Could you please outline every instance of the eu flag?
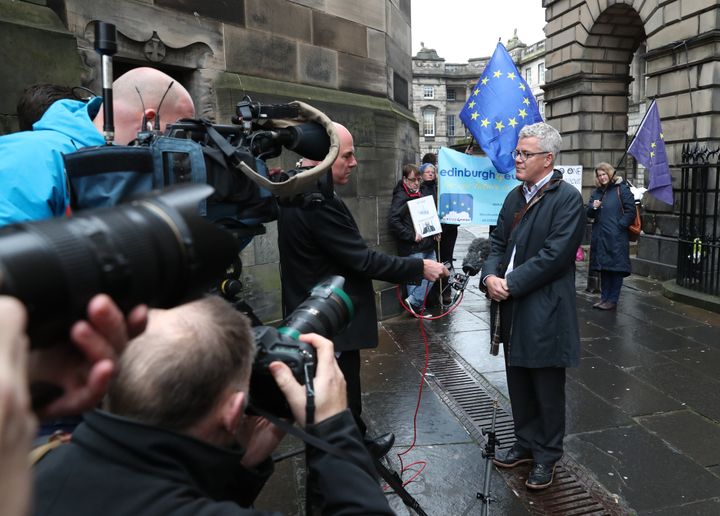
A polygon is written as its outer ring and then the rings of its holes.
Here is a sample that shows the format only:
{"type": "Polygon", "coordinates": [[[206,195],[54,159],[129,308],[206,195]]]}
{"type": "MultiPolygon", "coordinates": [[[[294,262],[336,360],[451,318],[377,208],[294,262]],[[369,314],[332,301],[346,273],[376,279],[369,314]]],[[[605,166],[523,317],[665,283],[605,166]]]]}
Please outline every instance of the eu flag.
{"type": "Polygon", "coordinates": [[[667,159],[659,112],[655,101],[653,100],[628,150],[631,155],[648,170],[649,176],[648,192],[658,199],[668,204],[673,205],[673,198],[672,179],[667,159]]]}
{"type": "Polygon", "coordinates": [[[499,42],[494,53],[460,113],[460,118],[492,161],[498,171],[505,173],[514,170],[515,163],[511,155],[517,144],[519,131],[523,126],[542,121],[537,104],[529,86],[519,73],[503,44],[499,42]]]}

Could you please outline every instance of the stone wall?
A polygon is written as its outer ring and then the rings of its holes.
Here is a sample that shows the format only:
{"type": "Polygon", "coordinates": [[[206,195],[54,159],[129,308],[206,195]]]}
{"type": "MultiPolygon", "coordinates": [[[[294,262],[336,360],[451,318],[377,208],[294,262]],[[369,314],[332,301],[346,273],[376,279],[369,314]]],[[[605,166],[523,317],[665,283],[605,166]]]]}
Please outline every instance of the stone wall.
{"type": "MultiPolygon", "coordinates": [[[[115,65],[116,75],[135,66],[155,66],[170,74],[186,86],[196,102],[197,114],[227,124],[237,102],[247,94],[262,102],[281,102],[297,99],[310,103],[350,128],[355,137],[359,166],[350,184],[339,190],[355,215],[369,246],[391,252],[395,249],[385,226],[391,195],[402,162],[414,159],[418,148],[418,127],[408,107],[411,79],[410,0],[214,0],[45,0],[20,1],[0,0],[0,55],[24,74],[11,83],[5,73],[0,88],[0,130],[14,130],[14,103],[23,86],[37,82],[81,83],[99,92],[99,60],[92,46],[94,19],[116,24],[119,39],[115,65]],[[24,53],[11,60],[15,47],[10,30],[24,35],[36,27],[43,37],[23,39],[24,53]],[[29,57],[42,54],[44,61],[29,57]]],[[[270,223],[264,236],[257,237],[242,254],[247,295],[262,319],[279,319],[279,274],[275,223],[270,223]]],[[[389,302],[391,285],[377,283],[380,314],[395,312],[398,303],[389,302]]],[[[297,158],[286,151],[278,162],[285,167],[292,166],[297,158]]]]}
{"type": "MultiPolygon", "coordinates": [[[[592,187],[594,165],[600,161],[623,164],[618,171],[627,176],[626,164],[633,161],[622,159],[634,133],[628,135],[628,97],[635,102],[657,101],[674,188],[680,187],[681,149],[686,144],[717,148],[720,142],[720,6],[716,0],[545,0],[546,12],[546,115],[549,121],[564,134],[564,152],[561,163],[581,163],[586,171],[583,183],[586,199],[592,187]],[[631,72],[638,73],[644,85],[631,85],[631,72]],[[637,62],[645,62],[645,70],[637,70],[637,62]],[[638,99],[638,93],[644,93],[645,99],[638,99]]],[[[646,214],[633,271],[665,279],[674,276],[677,247],[679,202],[671,207],[645,194],[644,201],[646,214]]],[[[644,110],[637,111],[637,104],[632,118],[635,124],[644,110]]]]}
{"type": "MultiPolygon", "coordinates": [[[[696,142],[714,147],[720,142],[720,56],[717,51],[720,40],[720,8],[715,0],[658,1],[654,0],[545,0],[546,12],[546,117],[564,136],[563,162],[583,164],[587,173],[584,182],[587,197],[592,184],[592,169],[599,160],[618,164],[630,141],[628,135],[628,96],[631,79],[630,66],[634,53],[643,42],[646,47],[645,96],[657,100],[675,189],[679,186],[680,150],[683,144],[696,142]]],[[[649,198],[646,206],[652,210],[669,210],[666,206],[649,198]]]]}

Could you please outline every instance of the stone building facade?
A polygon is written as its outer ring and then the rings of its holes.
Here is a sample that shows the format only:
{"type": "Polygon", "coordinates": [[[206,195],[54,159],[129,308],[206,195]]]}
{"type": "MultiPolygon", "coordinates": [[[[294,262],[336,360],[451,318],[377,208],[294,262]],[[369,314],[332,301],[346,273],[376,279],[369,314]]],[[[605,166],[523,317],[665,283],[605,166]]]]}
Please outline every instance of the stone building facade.
{"type": "MultiPolygon", "coordinates": [[[[87,86],[99,93],[99,59],[93,48],[94,19],[116,24],[119,50],[114,60],[114,76],[136,66],[154,66],[172,75],[192,93],[199,115],[228,124],[236,105],[246,94],[265,104],[299,99],[315,106],[348,127],[354,135],[359,165],[350,184],[339,190],[356,217],[362,233],[371,247],[394,253],[386,222],[396,172],[402,163],[414,159],[418,148],[417,124],[408,106],[411,77],[410,0],[213,0],[0,0],[0,54],[5,72],[0,80],[0,133],[16,130],[15,105],[24,86],[40,82],[87,86]]],[[[242,253],[247,298],[264,321],[280,318],[280,286],[275,222],[242,253]]],[[[388,313],[398,309],[392,286],[377,282],[379,312],[388,313]]],[[[286,150],[277,165],[291,168],[298,157],[286,150]]]]}
{"type": "MultiPolygon", "coordinates": [[[[459,114],[467,99],[489,60],[490,56],[474,58],[465,63],[446,63],[444,58],[440,57],[434,49],[426,48],[423,42],[421,50],[412,59],[412,90],[413,112],[419,125],[420,135],[420,155],[430,152],[437,152],[440,147],[451,147],[469,142],[469,133],[459,119],[459,114]]],[[[505,45],[519,70],[530,86],[542,112],[544,103],[542,86],[544,82],[544,40],[529,46],[522,43],[516,33],[505,45]]]]}
{"type": "MultiPolygon", "coordinates": [[[[639,123],[645,108],[645,101],[657,100],[664,133],[664,138],[675,190],[680,186],[681,148],[686,144],[717,148],[720,143],[720,41],[720,6],[716,0],[543,0],[546,11],[546,56],[545,113],[548,120],[564,134],[563,163],[581,163],[586,170],[584,181],[587,191],[592,186],[592,168],[599,160],[621,165],[619,173],[632,176],[633,161],[623,157],[634,131],[632,125],[639,123]]],[[[634,270],[672,278],[677,254],[678,206],[670,207],[646,195],[644,200],[647,212],[634,270]]]]}

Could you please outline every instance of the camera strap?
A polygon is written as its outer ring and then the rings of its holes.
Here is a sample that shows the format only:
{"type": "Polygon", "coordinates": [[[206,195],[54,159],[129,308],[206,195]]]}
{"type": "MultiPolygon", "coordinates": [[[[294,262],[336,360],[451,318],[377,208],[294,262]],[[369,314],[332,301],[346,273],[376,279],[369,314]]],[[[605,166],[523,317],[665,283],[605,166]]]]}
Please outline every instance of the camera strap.
{"type": "Polygon", "coordinates": [[[287,421],[279,418],[272,414],[256,406],[252,405],[252,411],[261,416],[267,419],[272,423],[284,431],[302,440],[309,445],[319,449],[338,458],[351,462],[354,461],[346,452],[318,437],[310,434],[304,430],[295,426],[287,421]]]}

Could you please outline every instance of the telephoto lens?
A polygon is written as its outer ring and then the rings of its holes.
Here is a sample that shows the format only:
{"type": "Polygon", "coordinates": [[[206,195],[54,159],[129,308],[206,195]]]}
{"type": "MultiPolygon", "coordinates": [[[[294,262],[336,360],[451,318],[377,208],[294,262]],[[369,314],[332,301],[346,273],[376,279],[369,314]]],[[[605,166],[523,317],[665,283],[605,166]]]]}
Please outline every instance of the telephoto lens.
{"type": "Polygon", "coordinates": [[[67,340],[70,326],[76,321],[85,318],[88,301],[98,293],[107,293],[125,313],[141,302],[156,307],[171,307],[202,294],[212,282],[220,279],[238,254],[238,243],[231,234],[201,217],[198,212],[198,203],[213,192],[212,186],[200,184],[187,184],[170,188],[156,195],[113,207],[86,211],[72,217],[12,225],[0,228],[0,294],[14,296],[26,305],[29,316],[28,331],[32,347],[45,347],[67,340]]]}
{"type": "Polygon", "coordinates": [[[343,289],[345,279],[341,276],[332,276],[315,286],[311,291],[309,297],[284,320],[279,328],[263,326],[253,328],[257,352],[253,366],[250,385],[251,413],[256,406],[279,417],[291,418],[292,414],[283,394],[279,389],[268,369],[269,364],[274,361],[281,361],[288,365],[299,384],[305,384],[306,378],[314,378],[316,358],[314,349],[311,345],[297,340],[300,335],[306,333],[316,333],[330,339],[345,328],[354,316],[354,308],[351,300],[343,289]]]}

